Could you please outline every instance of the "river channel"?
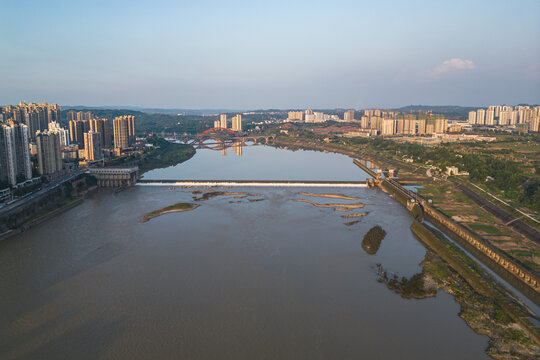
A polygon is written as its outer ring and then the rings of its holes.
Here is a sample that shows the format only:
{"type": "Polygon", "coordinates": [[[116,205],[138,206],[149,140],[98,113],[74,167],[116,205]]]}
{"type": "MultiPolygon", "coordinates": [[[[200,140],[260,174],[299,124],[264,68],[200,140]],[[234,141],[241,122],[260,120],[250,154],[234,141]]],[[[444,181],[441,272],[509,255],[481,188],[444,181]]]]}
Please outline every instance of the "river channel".
{"type": "MultiPolygon", "coordinates": [[[[37,227],[0,243],[0,359],[427,359],[486,359],[487,337],[475,334],[458,315],[459,306],[450,295],[440,291],[436,297],[420,300],[404,299],[377,282],[377,263],[392,273],[409,276],[418,272],[426,251],[409,229],[413,219],[405,209],[383,192],[368,188],[237,187],[218,190],[250,193],[248,197],[218,196],[197,202],[200,206],[192,211],[166,214],[141,223],[145,213],[180,202],[194,202],[193,188],[170,188],[166,186],[136,186],[118,193],[103,189],[91,195],[80,205],[37,227]],[[369,213],[353,225],[347,226],[341,212],[293,199],[307,199],[321,204],[351,202],[346,200],[303,196],[302,192],[340,194],[359,198],[366,206],[360,210],[369,213]],[[361,247],[362,236],[376,224],[388,232],[376,255],[368,255],[361,247]]],[[[144,179],[333,180],[364,180],[367,176],[344,155],[310,151],[292,151],[263,146],[249,146],[233,151],[198,150],[192,159],[176,166],[147,172],[144,179]]]]}

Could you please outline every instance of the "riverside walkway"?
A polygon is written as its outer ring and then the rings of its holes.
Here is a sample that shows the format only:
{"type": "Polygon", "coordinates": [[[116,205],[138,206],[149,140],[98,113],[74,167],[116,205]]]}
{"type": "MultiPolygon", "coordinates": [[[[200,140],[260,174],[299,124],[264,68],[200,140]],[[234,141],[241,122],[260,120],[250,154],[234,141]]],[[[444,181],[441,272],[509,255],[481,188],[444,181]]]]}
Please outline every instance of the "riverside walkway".
{"type": "Polygon", "coordinates": [[[143,179],[145,180],[139,180],[136,185],[143,186],[218,186],[269,187],[367,187],[366,181],[328,181],[296,180],[149,180],[143,179]]]}

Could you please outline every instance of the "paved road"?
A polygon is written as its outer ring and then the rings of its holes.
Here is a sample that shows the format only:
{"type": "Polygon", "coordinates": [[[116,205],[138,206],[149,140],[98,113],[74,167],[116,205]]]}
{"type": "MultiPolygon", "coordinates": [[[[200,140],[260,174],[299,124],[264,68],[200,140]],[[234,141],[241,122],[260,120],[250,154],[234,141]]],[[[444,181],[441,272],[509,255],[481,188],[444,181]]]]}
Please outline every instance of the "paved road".
{"type": "Polygon", "coordinates": [[[43,185],[42,189],[32,194],[9,205],[0,208],[0,216],[8,213],[44,195],[48,192],[52,190],[57,188],[64,183],[72,180],[78,176],[86,171],[86,169],[81,169],[74,172],[61,179],[43,185]]]}

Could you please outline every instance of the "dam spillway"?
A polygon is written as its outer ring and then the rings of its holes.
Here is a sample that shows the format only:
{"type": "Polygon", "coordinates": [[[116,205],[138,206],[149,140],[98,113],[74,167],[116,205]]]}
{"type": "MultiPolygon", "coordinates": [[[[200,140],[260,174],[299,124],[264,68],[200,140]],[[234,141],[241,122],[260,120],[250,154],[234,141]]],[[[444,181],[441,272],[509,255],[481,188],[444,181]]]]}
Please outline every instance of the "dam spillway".
{"type": "Polygon", "coordinates": [[[274,187],[367,187],[366,181],[326,181],[294,180],[139,180],[136,185],[145,186],[225,186],[274,187]]]}

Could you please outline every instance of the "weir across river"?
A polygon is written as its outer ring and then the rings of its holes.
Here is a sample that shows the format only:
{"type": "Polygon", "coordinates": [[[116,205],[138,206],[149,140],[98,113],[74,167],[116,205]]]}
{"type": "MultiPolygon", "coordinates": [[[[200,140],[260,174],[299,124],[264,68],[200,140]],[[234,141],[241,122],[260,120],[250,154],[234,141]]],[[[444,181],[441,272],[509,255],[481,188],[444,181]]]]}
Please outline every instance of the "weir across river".
{"type": "Polygon", "coordinates": [[[241,186],[248,187],[367,187],[367,183],[364,181],[338,181],[288,180],[139,180],[136,185],[149,186],[233,186],[237,187],[241,186]]]}

